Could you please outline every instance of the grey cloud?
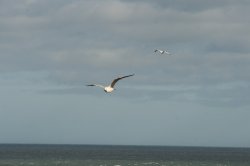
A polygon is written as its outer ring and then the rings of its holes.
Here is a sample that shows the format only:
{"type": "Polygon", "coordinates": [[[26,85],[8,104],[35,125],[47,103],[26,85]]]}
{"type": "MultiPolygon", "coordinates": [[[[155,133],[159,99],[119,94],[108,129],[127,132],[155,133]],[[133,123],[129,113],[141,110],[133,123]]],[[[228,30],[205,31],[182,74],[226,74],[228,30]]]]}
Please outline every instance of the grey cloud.
{"type": "MultiPolygon", "coordinates": [[[[192,85],[200,87],[214,86],[228,82],[235,82],[235,80],[249,83],[250,79],[246,71],[249,71],[249,46],[250,41],[249,30],[249,18],[245,17],[249,12],[249,2],[244,0],[236,1],[219,0],[215,2],[194,0],[186,1],[182,0],[172,1],[133,1],[125,0],[117,1],[109,0],[104,2],[100,0],[94,1],[46,1],[35,0],[11,1],[3,0],[0,6],[0,46],[1,50],[0,61],[0,72],[32,71],[44,71],[48,73],[47,81],[60,84],[66,84],[72,86],[91,81],[105,81],[109,76],[108,80],[118,75],[136,73],[135,85],[152,86],[150,85],[165,86],[180,85],[184,84],[188,87],[192,85]],[[154,48],[170,49],[174,56],[170,57],[156,56],[153,52],[154,48]]],[[[208,92],[203,90],[181,91],[156,90],[151,93],[145,92],[137,89],[139,96],[149,96],[155,99],[166,98],[176,99],[182,96],[186,100],[193,97],[195,101],[200,102],[199,100],[215,102],[220,98],[230,95],[223,91],[212,96],[215,91],[208,92]]],[[[231,91],[247,91],[249,87],[241,88],[233,87],[231,91]]],[[[66,93],[79,93],[74,88],[64,92],[66,93]]],[[[246,98],[244,94],[239,93],[239,98],[246,98]]]]}
{"type": "Polygon", "coordinates": [[[249,105],[250,99],[248,94],[250,89],[248,85],[246,86],[243,85],[234,87],[226,88],[225,84],[224,87],[221,89],[220,89],[213,87],[206,87],[202,89],[197,93],[198,99],[199,102],[208,106],[214,106],[218,107],[218,106],[222,107],[235,108],[245,107],[245,106],[249,105]]]}
{"type": "Polygon", "coordinates": [[[197,0],[187,0],[189,1],[181,0],[160,0],[156,1],[146,0],[121,0],[125,2],[136,3],[140,4],[143,3],[148,3],[153,5],[156,7],[162,8],[164,9],[168,8],[181,11],[192,12],[197,12],[213,8],[221,8],[227,6],[233,6],[242,5],[242,6],[250,4],[249,1],[245,0],[233,1],[235,0],[219,0],[215,1],[197,0]]]}
{"type": "Polygon", "coordinates": [[[249,95],[249,86],[245,83],[236,82],[232,84],[222,84],[212,85],[204,87],[199,85],[195,86],[193,85],[189,86],[185,85],[175,85],[161,86],[157,85],[147,86],[139,86],[132,83],[135,80],[131,80],[130,83],[124,83],[120,85],[114,93],[110,94],[105,93],[102,89],[98,88],[86,87],[84,84],[75,86],[70,88],[68,87],[45,89],[38,91],[38,93],[43,93],[53,95],[94,95],[101,98],[103,97],[116,98],[124,98],[128,99],[132,102],[145,102],[154,100],[168,102],[166,103],[177,102],[181,104],[188,103],[194,103],[202,105],[206,105],[206,107],[237,108],[241,108],[249,105],[250,100],[249,95]]]}

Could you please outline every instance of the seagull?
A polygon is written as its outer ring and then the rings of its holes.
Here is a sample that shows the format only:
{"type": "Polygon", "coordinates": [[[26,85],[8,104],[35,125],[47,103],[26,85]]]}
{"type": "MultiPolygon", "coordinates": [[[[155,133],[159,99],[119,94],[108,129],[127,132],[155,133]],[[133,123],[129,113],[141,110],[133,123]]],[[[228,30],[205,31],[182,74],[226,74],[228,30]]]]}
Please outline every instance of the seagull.
{"type": "Polygon", "coordinates": [[[163,50],[155,49],[154,53],[155,52],[158,52],[162,54],[167,53],[165,54],[171,55],[171,53],[167,51],[163,50]]]}
{"type": "Polygon", "coordinates": [[[105,86],[98,84],[90,84],[85,86],[96,86],[102,88],[103,88],[106,93],[110,93],[114,90],[116,89],[114,87],[117,82],[122,79],[127,77],[134,76],[134,74],[130,74],[132,75],[128,75],[121,77],[119,77],[113,80],[111,84],[107,86],[105,86]]]}

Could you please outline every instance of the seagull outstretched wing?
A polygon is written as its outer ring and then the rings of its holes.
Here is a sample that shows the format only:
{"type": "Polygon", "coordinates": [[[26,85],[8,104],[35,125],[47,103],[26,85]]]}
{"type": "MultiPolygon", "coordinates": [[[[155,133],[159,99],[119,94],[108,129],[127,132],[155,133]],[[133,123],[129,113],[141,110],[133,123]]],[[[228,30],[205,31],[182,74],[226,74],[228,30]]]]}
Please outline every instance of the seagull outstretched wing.
{"type": "Polygon", "coordinates": [[[96,86],[104,89],[105,87],[103,85],[97,84],[89,84],[85,86],[96,86]]]}
{"type": "Polygon", "coordinates": [[[167,51],[165,51],[163,52],[169,55],[171,55],[171,53],[167,51]]]}
{"type": "Polygon", "coordinates": [[[119,77],[113,80],[110,86],[113,88],[117,82],[118,81],[122,79],[127,77],[134,76],[134,74],[130,74],[132,75],[122,76],[124,77],[119,77]]]}

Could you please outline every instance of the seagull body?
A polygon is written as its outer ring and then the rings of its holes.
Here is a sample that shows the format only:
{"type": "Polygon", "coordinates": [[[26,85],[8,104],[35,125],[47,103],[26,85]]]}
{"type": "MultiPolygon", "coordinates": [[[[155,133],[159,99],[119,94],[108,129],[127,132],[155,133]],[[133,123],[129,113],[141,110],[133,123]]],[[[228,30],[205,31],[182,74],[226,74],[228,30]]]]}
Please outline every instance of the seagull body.
{"type": "Polygon", "coordinates": [[[113,80],[111,84],[107,86],[105,86],[98,84],[90,84],[86,86],[96,86],[102,88],[103,88],[106,93],[110,93],[114,90],[116,89],[114,87],[117,82],[122,79],[127,77],[134,76],[134,74],[130,75],[124,76],[123,77],[119,77],[113,80]]]}
{"type": "Polygon", "coordinates": [[[170,55],[172,54],[167,51],[163,50],[155,49],[154,53],[155,52],[158,52],[162,54],[166,53],[166,54],[170,55]]]}

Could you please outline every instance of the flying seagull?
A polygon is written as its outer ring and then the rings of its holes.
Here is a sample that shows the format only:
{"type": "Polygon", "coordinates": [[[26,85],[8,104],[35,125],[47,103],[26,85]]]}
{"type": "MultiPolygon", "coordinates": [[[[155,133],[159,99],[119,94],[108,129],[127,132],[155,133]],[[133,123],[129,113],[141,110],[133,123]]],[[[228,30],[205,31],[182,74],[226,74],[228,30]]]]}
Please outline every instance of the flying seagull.
{"type": "Polygon", "coordinates": [[[107,86],[105,86],[98,84],[90,84],[85,86],[96,86],[102,88],[103,88],[106,93],[110,93],[114,90],[116,89],[114,87],[117,82],[122,79],[127,77],[134,76],[134,74],[130,74],[132,75],[122,76],[124,77],[119,77],[113,80],[111,84],[107,86]]]}
{"type": "Polygon", "coordinates": [[[167,53],[165,54],[171,55],[171,53],[167,51],[163,50],[155,49],[154,53],[155,52],[158,52],[162,54],[167,53]]]}

